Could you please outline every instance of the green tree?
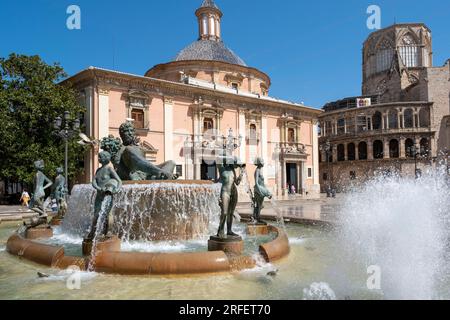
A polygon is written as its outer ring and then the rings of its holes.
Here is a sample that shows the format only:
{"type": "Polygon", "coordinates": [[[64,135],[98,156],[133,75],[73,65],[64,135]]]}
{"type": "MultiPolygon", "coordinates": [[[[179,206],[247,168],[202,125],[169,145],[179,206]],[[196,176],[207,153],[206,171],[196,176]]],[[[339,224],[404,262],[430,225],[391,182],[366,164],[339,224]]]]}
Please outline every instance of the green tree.
{"type": "MultiPolygon", "coordinates": [[[[70,111],[72,119],[77,117],[85,111],[83,107],[78,105],[75,91],[71,88],[57,84],[67,76],[60,64],[48,65],[38,56],[29,56],[12,54],[7,58],[0,58],[0,180],[4,179],[31,184],[34,170],[33,162],[42,158],[46,165],[46,174],[50,177],[54,177],[58,166],[64,166],[64,142],[54,134],[53,121],[58,116],[62,116],[65,110],[70,111]]],[[[84,153],[83,148],[75,141],[69,141],[69,178],[76,176],[82,169],[80,165],[84,153]]]]}

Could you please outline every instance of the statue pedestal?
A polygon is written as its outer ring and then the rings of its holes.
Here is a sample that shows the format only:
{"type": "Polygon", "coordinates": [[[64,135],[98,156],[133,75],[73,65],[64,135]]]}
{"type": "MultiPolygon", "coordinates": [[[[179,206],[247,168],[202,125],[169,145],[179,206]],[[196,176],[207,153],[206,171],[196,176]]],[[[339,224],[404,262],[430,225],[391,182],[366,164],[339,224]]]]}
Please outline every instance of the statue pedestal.
{"type": "Polygon", "coordinates": [[[50,226],[46,224],[47,225],[41,225],[36,227],[30,228],[26,230],[25,235],[26,239],[32,240],[37,239],[45,239],[53,237],[53,231],[51,227],[50,226]]]}
{"type": "Polygon", "coordinates": [[[208,242],[208,251],[223,251],[228,254],[232,254],[241,255],[243,251],[244,247],[244,243],[241,237],[238,236],[236,237],[221,238],[216,236],[212,236],[208,242]]]}
{"type": "MultiPolygon", "coordinates": [[[[102,239],[99,240],[96,244],[96,252],[116,252],[121,250],[121,243],[120,239],[116,236],[112,236],[110,237],[106,237],[102,239]]],[[[93,247],[93,240],[89,239],[84,239],[82,245],[82,252],[84,256],[88,256],[91,255],[93,247]]]]}
{"type": "Polygon", "coordinates": [[[61,225],[63,220],[62,218],[58,218],[56,215],[50,222],[50,225],[55,226],[59,226],[61,225]]]}
{"type": "Polygon", "coordinates": [[[259,223],[249,223],[247,226],[247,234],[251,236],[265,235],[269,234],[269,229],[267,223],[261,222],[257,222],[259,223]]]}

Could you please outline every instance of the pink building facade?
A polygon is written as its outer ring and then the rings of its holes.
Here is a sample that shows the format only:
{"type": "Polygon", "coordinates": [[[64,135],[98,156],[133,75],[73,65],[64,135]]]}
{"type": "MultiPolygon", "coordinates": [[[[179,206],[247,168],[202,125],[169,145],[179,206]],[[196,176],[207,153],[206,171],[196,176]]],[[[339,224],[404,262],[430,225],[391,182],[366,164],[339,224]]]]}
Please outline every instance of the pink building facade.
{"type": "MultiPolygon", "coordinates": [[[[251,185],[253,183],[254,161],[256,157],[262,157],[266,164],[264,170],[267,183],[275,195],[283,195],[287,192],[286,185],[293,184],[299,193],[316,193],[320,192],[319,179],[318,128],[317,120],[321,110],[269,97],[269,91],[271,83],[268,75],[248,65],[222,43],[220,23],[223,14],[213,1],[205,0],[196,13],[198,19],[199,37],[194,43],[182,50],[172,62],[156,65],[143,76],[91,67],[76,74],[63,83],[73,85],[79,93],[79,102],[86,107],[85,122],[86,134],[95,140],[112,135],[119,138],[119,125],[132,118],[148,160],[159,164],[170,159],[176,162],[180,179],[195,180],[214,180],[218,178],[218,172],[214,161],[220,145],[230,136],[234,136],[236,145],[235,155],[246,163],[251,185]]],[[[90,150],[85,159],[85,182],[90,182],[98,166],[98,150],[90,150]]]]}

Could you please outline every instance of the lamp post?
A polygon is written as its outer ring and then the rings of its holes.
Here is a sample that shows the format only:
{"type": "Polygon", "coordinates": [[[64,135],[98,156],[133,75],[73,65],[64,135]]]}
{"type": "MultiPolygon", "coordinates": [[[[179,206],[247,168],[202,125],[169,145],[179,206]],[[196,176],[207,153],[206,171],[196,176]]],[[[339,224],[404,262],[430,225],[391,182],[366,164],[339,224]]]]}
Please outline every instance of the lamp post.
{"type": "Polygon", "coordinates": [[[63,117],[59,116],[54,120],[54,133],[64,141],[65,145],[65,187],[68,191],[68,141],[79,133],[80,125],[80,119],[77,118],[73,120],[71,119],[69,111],[65,111],[63,117]]]}
{"type": "Polygon", "coordinates": [[[415,177],[417,180],[420,176],[419,171],[417,165],[417,158],[420,154],[420,150],[418,151],[417,147],[414,145],[413,145],[408,148],[408,153],[414,158],[415,172],[415,177]]]}
{"type": "Polygon", "coordinates": [[[332,192],[331,191],[331,181],[330,166],[329,161],[331,148],[331,144],[329,140],[328,140],[324,143],[326,144],[321,145],[320,148],[321,151],[325,151],[326,156],[328,179],[327,178],[328,183],[327,192],[327,196],[330,197],[332,192]]]}

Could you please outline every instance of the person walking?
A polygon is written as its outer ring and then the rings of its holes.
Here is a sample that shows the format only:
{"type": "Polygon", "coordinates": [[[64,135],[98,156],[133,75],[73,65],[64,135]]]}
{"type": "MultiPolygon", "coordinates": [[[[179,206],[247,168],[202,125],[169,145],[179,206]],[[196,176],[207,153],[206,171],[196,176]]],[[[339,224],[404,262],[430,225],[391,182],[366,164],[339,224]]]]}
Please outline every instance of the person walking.
{"type": "Polygon", "coordinates": [[[27,207],[29,206],[30,196],[27,191],[28,190],[24,189],[21,196],[20,201],[22,204],[22,206],[27,207]]]}

